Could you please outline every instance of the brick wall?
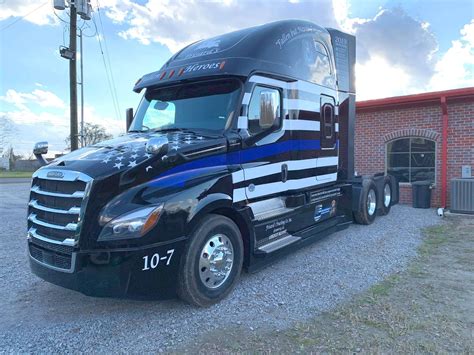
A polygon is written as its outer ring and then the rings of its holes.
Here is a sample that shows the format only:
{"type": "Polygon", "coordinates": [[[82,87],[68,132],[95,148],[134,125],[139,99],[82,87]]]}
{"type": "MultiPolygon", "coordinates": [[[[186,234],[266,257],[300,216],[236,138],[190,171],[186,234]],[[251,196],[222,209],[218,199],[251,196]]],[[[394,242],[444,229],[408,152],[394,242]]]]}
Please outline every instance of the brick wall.
{"type": "Polygon", "coordinates": [[[461,177],[461,169],[462,165],[470,165],[474,170],[474,100],[468,101],[448,102],[448,114],[449,118],[448,139],[448,172],[447,176],[448,182],[448,191],[447,201],[450,202],[450,192],[449,187],[451,179],[461,177]]]}
{"type": "MultiPolygon", "coordinates": [[[[385,149],[387,142],[396,138],[413,136],[429,138],[436,141],[436,184],[432,192],[432,206],[437,207],[441,205],[441,184],[442,114],[440,102],[421,102],[402,106],[357,108],[355,136],[355,163],[356,171],[360,174],[372,174],[385,171],[385,149]]],[[[461,165],[474,165],[474,98],[454,101],[448,98],[449,129],[448,134],[448,205],[449,203],[449,183],[450,179],[461,176],[461,165]]],[[[411,203],[411,187],[408,183],[400,184],[401,203],[411,203]]]]}

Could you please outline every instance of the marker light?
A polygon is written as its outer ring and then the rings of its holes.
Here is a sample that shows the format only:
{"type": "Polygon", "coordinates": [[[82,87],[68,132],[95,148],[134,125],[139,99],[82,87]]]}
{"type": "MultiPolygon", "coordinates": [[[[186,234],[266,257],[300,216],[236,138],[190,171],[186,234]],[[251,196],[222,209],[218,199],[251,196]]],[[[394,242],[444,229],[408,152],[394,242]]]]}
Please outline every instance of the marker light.
{"type": "Polygon", "coordinates": [[[124,214],[112,220],[106,224],[101,233],[98,240],[100,241],[138,238],[146,234],[156,225],[159,219],[163,206],[161,203],[161,205],[142,208],[124,214]]]}
{"type": "Polygon", "coordinates": [[[175,71],[176,70],[171,70],[170,74],[169,74],[168,78],[170,78],[174,75],[175,71]]]}
{"type": "Polygon", "coordinates": [[[161,75],[159,79],[160,80],[161,80],[165,77],[166,73],[166,71],[164,71],[161,75]]]}

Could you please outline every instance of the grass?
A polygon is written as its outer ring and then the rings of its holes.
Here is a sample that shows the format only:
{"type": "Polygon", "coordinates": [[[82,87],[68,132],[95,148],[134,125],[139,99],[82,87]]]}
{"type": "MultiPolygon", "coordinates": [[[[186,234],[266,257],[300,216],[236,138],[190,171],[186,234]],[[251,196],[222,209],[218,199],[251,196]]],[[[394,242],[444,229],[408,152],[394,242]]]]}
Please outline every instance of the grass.
{"type": "Polygon", "coordinates": [[[474,218],[462,217],[450,217],[447,222],[424,230],[424,239],[418,250],[418,256],[405,271],[391,276],[382,282],[372,287],[354,300],[331,311],[315,316],[311,319],[294,324],[285,330],[277,332],[271,330],[251,332],[245,329],[222,329],[218,335],[214,332],[191,346],[185,347],[182,351],[190,353],[242,353],[426,353],[471,353],[474,348],[474,303],[471,298],[474,293],[474,265],[472,257],[474,250],[474,218]]]}
{"type": "Polygon", "coordinates": [[[31,178],[33,173],[34,172],[16,171],[0,171],[0,178],[31,178]]]}

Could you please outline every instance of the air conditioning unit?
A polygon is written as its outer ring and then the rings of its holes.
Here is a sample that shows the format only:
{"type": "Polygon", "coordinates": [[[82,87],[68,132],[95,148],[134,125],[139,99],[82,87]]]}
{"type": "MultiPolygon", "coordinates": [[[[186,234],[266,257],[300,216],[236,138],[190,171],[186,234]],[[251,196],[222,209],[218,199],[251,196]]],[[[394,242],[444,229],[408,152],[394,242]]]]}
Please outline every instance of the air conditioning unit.
{"type": "Polygon", "coordinates": [[[451,212],[461,213],[465,213],[474,214],[474,178],[467,178],[463,179],[451,179],[451,212]]]}

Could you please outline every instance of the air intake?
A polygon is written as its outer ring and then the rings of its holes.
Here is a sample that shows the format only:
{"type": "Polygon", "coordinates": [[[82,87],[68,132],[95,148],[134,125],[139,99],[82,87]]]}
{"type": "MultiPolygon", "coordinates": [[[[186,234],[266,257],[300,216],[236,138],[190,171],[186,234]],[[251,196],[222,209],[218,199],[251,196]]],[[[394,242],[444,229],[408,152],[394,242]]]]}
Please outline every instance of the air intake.
{"type": "Polygon", "coordinates": [[[474,214],[474,178],[469,179],[451,179],[451,212],[464,213],[474,214]]]}

